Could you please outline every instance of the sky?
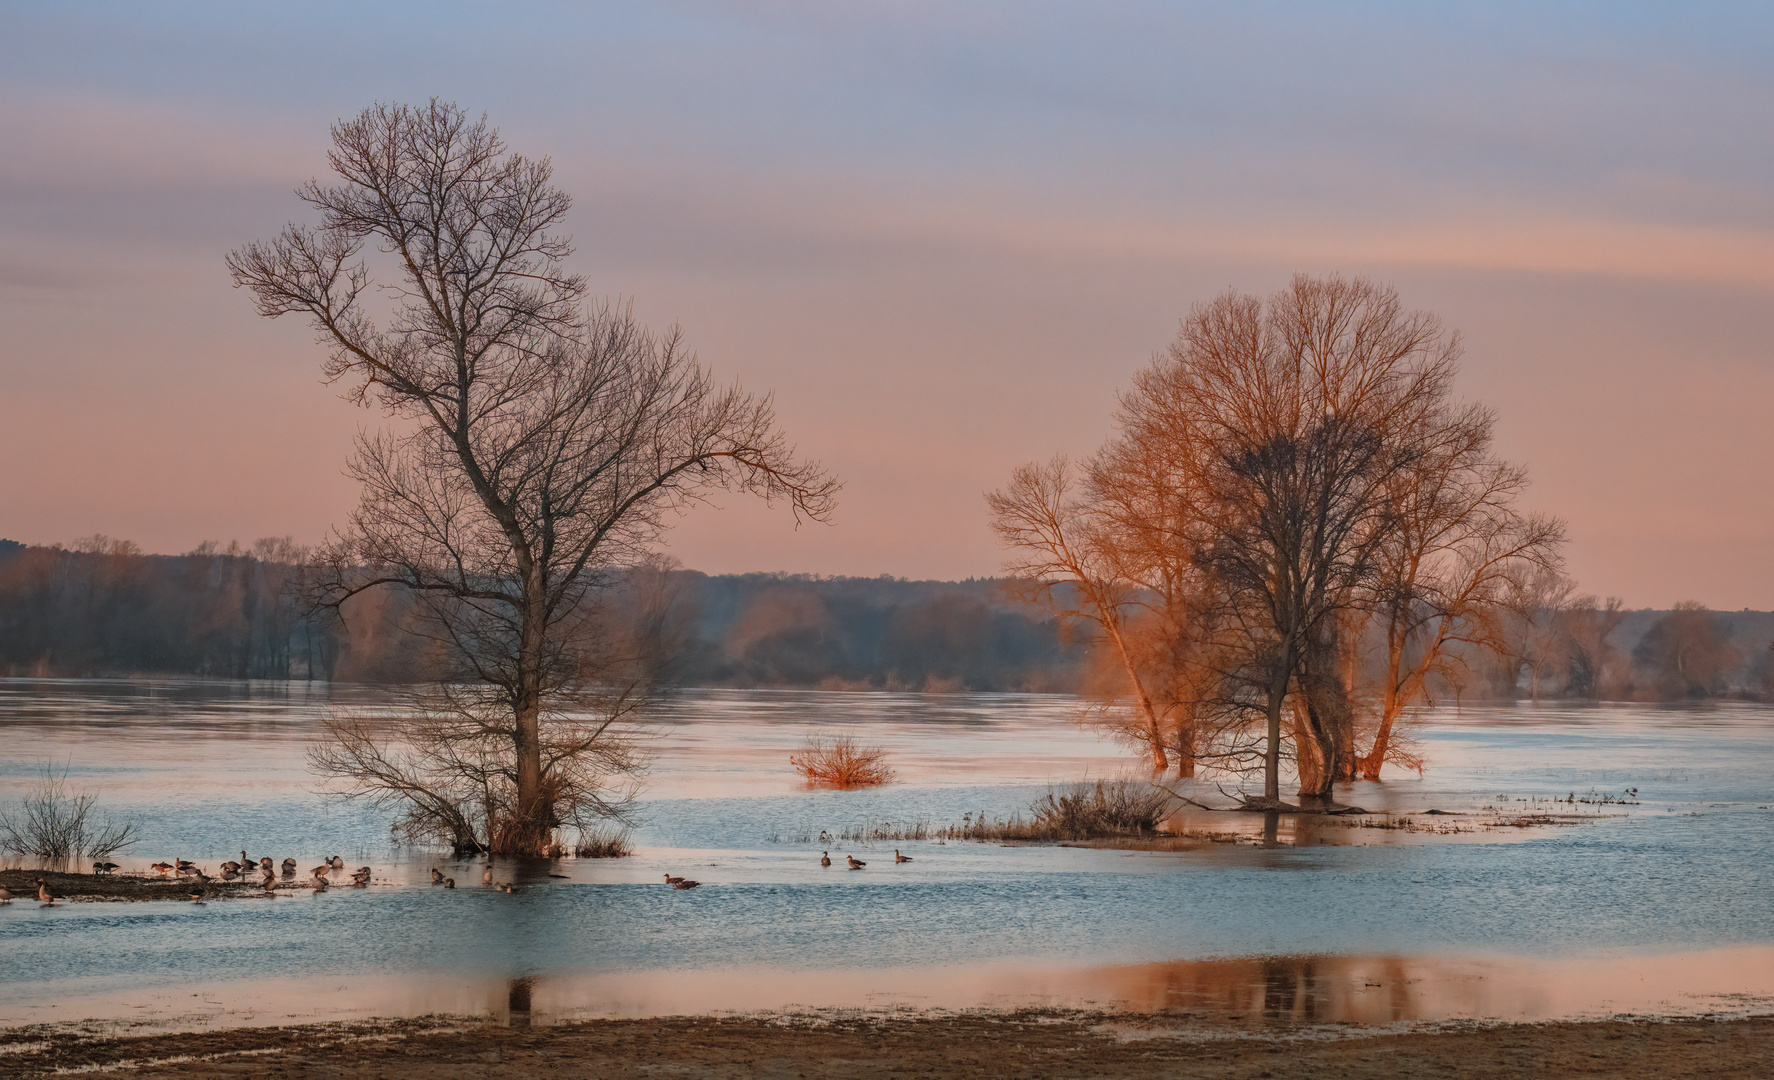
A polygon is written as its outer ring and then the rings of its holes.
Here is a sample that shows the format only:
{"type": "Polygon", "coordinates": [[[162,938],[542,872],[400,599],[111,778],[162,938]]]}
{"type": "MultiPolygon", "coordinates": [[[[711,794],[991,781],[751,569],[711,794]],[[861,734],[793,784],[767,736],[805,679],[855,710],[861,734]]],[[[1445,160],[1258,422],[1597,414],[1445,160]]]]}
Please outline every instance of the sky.
{"type": "Polygon", "coordinates": [[[772,394],[789,437],[846,482],[833,524],[795,526],[788,513],[727,496],[680,521],[670,551],[692,569],[947,578],[993,575],[1003,563],[982,500],[1025,461],[1089,453],[1109,435],[1116,393],[1173,338],[1189,308],[1228,289],[1268,294],[1297,272],[1369,275],[1460,331],[1467,346],[1458,391],[1498,410],[1498,451],[1531,470],[1530,505],[1568,521],[1568,564],[1581,589],[1644,608],[1692,598],[1723,610],[1774,605],[1774,9],[1764,4],[1504,3],[971,3],[31,4],[0,0],[0,456],[0,537],[45,544],[101,532],[161,552],[275,535],[313,543],[344,521],[357,493],[341,470],[355,432],[384,422],[323,386],[313,331],[293,319],[264,321],[228,282],[224,253],[308,216],[291,189],[324,171],[329,124],[372,103],[441,97],[486,114],[519,153],[553,158],[557,184],[573,195],[574,268],[656,327],[676,323],[717,375],[772,394]]]}

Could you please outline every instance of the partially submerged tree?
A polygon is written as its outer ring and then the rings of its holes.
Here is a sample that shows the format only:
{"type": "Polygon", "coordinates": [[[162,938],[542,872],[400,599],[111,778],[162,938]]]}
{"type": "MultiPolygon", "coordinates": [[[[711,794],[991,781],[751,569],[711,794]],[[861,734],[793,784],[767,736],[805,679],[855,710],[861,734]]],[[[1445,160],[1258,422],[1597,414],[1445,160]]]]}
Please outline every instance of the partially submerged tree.
{"type": "Polygon", "coordinates": [[[558,232],[570,200],[551,183],[551,164],[509,153],[495,130],[453,105],[434,100],[424,107],[375,106],[333,127],[329,164],[341,183],[308,182],[297,194],[321,216],[318,227],[289,226],[276,240],[248,244],[227,258],[236,285],[251,289],[263,316],[306,315],[329,350],[324,372],[356,402],[377,405],[401,423],[394,431],[360,437],[350,468],[364,490],[350,525],[324,553],[318,597],[334,608],[369,589],[390,584],[412,592],[455,669],[390,741],[361,720],[342,721],[315,764],[360,790],[405,802],[423,826],[461,846],[534,853],[552,845],[557,829],[613,810],[604,780],[632,765],[614,726],[646,698],[645,664],[609,634],[596,601],[614,569],[644,560],[672,517],[718,488],[787,501],[798,519],[826,520],[839,485],[815,463],[798,458],[775,423],[771,399],[716,385],[676,332],[654,336],[622,308],[583,305],[584,280],[563,267],[572,245],[558,232]],[[363,254],[368,244],[384,255],[374,270],[363,254]],[[371,311],[377,293],[388,299],[386,312],[371,311]]]}
{"type": "Polygon", "coordinates": [[[1556,568],[1562,526],[1514,508],[1526,475],[1489,455],[1492,414],[1451,398],[1460,342],[1431,314],[1403,311],[1394,292],[1363,280],[1300,277],[1269,299],[1229,293],[1192,311],[1173,345],[1142,372],[1120,402],[1116,434],[1092,462],[1089,485],[1068,489],[1062,464],[1021,467],[1007,490],[988,497],[1001,540],[1022,553],[1009,567],[1043,582],[1069,582],[1126,659],[1132,693],[1156,732],[1159,694],[1129,630],[1136,608],[1158,616],[1145,622],[1168,639],[1185,698],[1223,746],[1205,756],[1220,763],[1242,763],[1246,718],[1261,725],[1263,806],[1278,806],[1283,744],[1291,741],[1303,798],[1325,804],[1337,780],[1377,776],[1382,762],[1397,755],[1393,736],[1402,708],[1422,696],[1428,675],[1452,670],[1457,643],[1495,644],[1497,611],[1518,592],[1511,584],[1536,568],[1556,568]],[[1364,649],[1375,626],[1386,643],[1380,693],[1362,686],[1364,649]],[[1359,754],[1356,720],[1378,702],[1374,744],[1359,754]]]}

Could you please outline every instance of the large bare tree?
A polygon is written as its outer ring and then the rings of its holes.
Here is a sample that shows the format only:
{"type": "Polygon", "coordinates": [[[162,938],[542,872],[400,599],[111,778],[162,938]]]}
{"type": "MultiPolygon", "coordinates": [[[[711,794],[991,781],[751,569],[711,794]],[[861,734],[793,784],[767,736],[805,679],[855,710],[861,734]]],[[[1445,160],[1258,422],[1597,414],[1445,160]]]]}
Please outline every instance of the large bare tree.
{"type": "Polygon", "coordinates": [[[676,514],[718,488],[788,501],[798,519],[826,520],[839,485],[815,463],[798,458],[775,423],[771,400],[715,384],[677,334],[650,334],[624,309],[586,305],[584,280],[563,267],[572,243],[559,232],[571,200],[551,183],[551,163],[511,153],[486,120],[435,99],[425,106],[377,105],[333,127],[328,162],[338,183],[308,182],[297,194],[320,215],[315,227],[291,225],[274,241],[249,243],[227,257],[234,283],[252,290],[262,316],[305,315],[328,350],[324,371],[353,401],[377,405],[398,422],[392,430],[361,437],[349,468],[364,490],[351,522],[325,554],[320,599],[335,606],[378,586],[410,590],[455,668],[399,747],[382,744],[362,725],[340,727],[336,745],[316,759],[369,793],[405,801],[420,821],[458,845],[530,853],[548,848],[559,829],[610,807],[594,787],[599,776],[628,762],[610,726],[636,703],[635,656],[608,631],[596,600],[615,568],[641,561],[676,514]]]}

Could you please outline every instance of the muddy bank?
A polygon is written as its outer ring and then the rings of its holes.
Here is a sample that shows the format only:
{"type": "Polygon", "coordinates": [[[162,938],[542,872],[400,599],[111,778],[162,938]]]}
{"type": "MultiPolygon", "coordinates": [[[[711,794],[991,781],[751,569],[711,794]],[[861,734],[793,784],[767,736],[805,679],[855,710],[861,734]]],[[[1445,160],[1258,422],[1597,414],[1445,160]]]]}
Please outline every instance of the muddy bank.
{"type": "Polygon", "coordinates": [[[1207,1026],[1174,1016],[1024,1012],[906,1017],[846,1014],[594,1021],[536,1030],[437,1017],[397,1022],[261,1029],[117,1039],[59,1029],[0,1030],[0,1059],[6,1074],[24,1079],[63,1070],[130,1069],[132,1075],[229,1078],[374,1076],[391,1080],[446,1080],[453,1077],[871,1077],[895,1072],[930,1077],[1308,1077],[1319,1080],[1438,1075],[1484,1078],[1636,1077],[1765,1078],[1774,1068],[1774,1015],[1734,1020],[1626,1020],[1460,1028],[1377,1035],[1357,1029],[1241,1029],[1238,1023],[1207,1026]]]}
{"type": "MultiPolygon", "coordinates": [[[[42,877],[57,901],[82,902],[171,900],[189,903],[197,887],[194,882],[177,878],[153,876],[80,874],[37,870],[11,869],[0,871],[0,885],[12,892],[14,905],[37,903],[38,887],[36,879],[42,877]]],[[[244,896],[263,896],[263,891],[255,877],[251,882],[225,882],[213,879],[203,890],[206,901],[244,896]]],[[[287,890],[296,886],[286,883],[283,887],[287,890]]]]}

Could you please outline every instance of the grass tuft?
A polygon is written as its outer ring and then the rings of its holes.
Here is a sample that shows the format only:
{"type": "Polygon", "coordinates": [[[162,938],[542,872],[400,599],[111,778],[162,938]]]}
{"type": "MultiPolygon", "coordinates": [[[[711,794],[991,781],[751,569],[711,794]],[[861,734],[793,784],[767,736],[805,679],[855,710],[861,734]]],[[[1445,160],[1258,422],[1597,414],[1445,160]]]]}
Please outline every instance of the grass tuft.
{"type": "Polygon", "coordinates": [[[633,855],[633,847],[627,829],[596,830],[592,829],[581,833],[573,849],[574,856],[585,858],[617,858],[633,855]]]}

